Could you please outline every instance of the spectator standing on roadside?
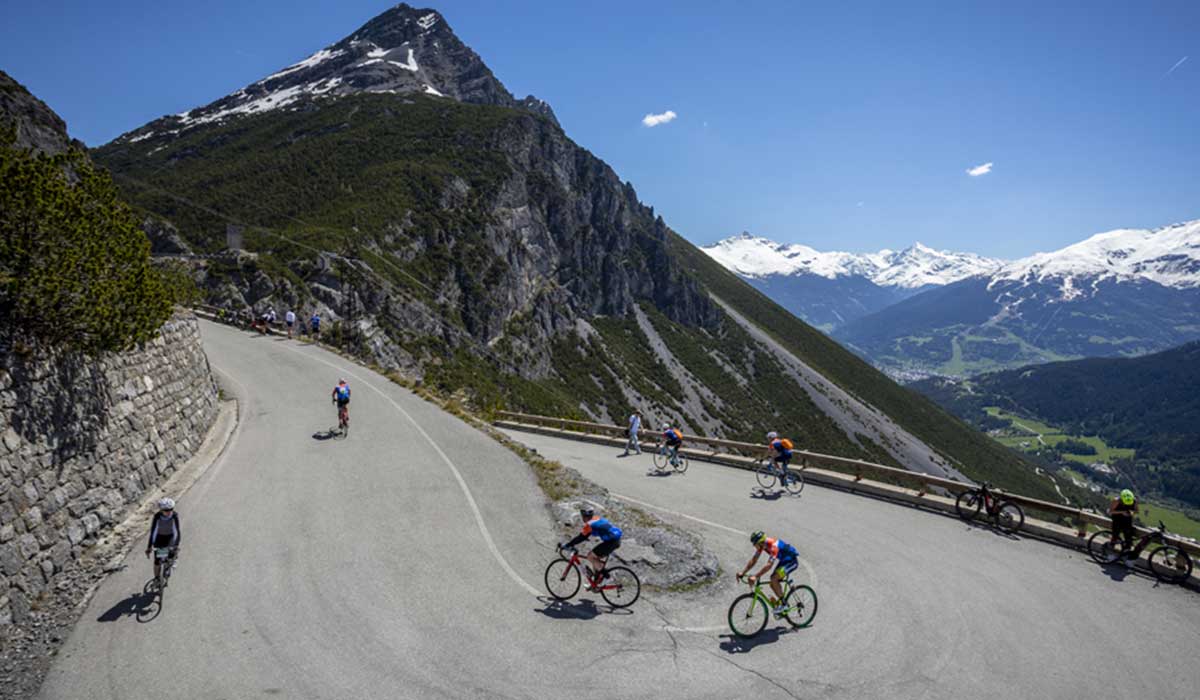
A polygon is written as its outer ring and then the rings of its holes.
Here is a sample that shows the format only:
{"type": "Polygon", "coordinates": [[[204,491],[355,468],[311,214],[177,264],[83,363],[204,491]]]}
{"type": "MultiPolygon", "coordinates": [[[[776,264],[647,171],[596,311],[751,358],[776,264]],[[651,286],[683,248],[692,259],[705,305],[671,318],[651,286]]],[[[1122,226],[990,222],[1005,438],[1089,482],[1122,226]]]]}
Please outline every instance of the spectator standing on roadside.
{"type": "Polygon", "coordinates": [[[628,456],[632,448],[637,454],[641,454],[640,444],[638,438],[638,434],[641,423],[641,418],[639,412],[635,411],[629,416],[628,435],[628,439],[623,456],[628,456]]]}
{"type": "Polygon", "coordinates": [[[318,312],[314,312],[310,320],[311,330],[315,340],[319,341],[320,329],[320,316],[318,312]]]}
{"type": "Polygon", "coordinates": [[[293,329],[296,319],[296,314],[290,308],[285,314],[285,321],[287,328],[287,335],[290,340],[293,336],[293,329]]]}

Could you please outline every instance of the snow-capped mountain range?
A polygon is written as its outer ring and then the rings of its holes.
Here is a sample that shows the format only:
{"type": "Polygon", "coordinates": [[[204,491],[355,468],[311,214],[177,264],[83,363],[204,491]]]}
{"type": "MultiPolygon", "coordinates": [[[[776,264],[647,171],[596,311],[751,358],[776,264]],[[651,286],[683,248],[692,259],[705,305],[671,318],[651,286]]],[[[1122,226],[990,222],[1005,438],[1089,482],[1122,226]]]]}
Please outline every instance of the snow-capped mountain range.
{"type": "Polygon", "coordinates": [[[810,274],[830,279],[852,276],[863,277],[880,286],[912,290],[934,285],[945,285],[968,277],[996,272],[1002,267],[1003,261],[971,254],[935,250],[918,242],[902,251],[885,249],[875,253],[822,252],[801,244],[782,244],[744,232],[702,249],[728,269],[746,278],[762,278],[774,275],[791,275],[810,274]]]}
{"type": "Polygon", "coordinates": [[[1140,229],[1123,229],[1097,234],[1083,241],[1050,253],[1038,253],[1005,265],[992,276],[992,285],[1009,281],[1044,283],[1059,279],[1064,300],[1087,294],[1103,281],[1150,281],[1166,287],[1181,289],[1200,287],[1200,219],[1152,230],[1140,229]]]}

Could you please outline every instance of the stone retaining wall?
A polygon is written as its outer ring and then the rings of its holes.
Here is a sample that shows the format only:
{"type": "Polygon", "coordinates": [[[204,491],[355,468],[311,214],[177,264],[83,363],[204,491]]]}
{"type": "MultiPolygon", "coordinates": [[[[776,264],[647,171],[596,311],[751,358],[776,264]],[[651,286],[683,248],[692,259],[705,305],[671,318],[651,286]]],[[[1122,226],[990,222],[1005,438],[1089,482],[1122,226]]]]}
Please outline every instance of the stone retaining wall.
{"type": "Polygon", "coordinates": [[[0,627],[22,622],[36,603],[49,592],[66,563],[77,558],[150,489],[161,483],[189,458],[201,444],[217,413],[219,393],[202,346],[196,317],[180,313],[167,322],[154,340],[127,352],[92,358],[64,354],[42,355],[14,352],[0,359],[0,627]]]}

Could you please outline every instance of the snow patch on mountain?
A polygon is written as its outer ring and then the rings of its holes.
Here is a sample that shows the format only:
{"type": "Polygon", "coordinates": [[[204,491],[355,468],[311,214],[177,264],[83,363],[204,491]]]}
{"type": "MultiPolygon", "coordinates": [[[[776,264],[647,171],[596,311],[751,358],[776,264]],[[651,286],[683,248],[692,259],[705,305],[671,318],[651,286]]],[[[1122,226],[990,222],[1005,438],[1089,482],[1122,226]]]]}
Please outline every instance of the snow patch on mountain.
{"type": "Polygon", "coordinates": [[[1070,300],[1086,293],[1080,284],[1085,282],[1092,289],[1100,282],[1106,280],[1124,281],[1143,280],[1178,289],[1200,287],[1200,219],[1152,230],[1142,229],[1121,229],[1097,234],[1085,240],[1053,252],[1040,253],[1009,263],[992,277],[991,286],[1006,282],[1039,283],[1058,282],[1062,293],[1061,300],[1070,300]]]}
{"type": "Polygon", "coordinates": [[[744,277],[763,278],[778,275],[814,274],[829,279],[847,276],[865,277],[879,286],[913,289],[934,285],[945,285],[968,277],[993,273],[1002,266],[1003,262],[972,254],[939,251],[917,243],[901,252],[886,249],[873,253],[860,254],[836,251],[822,252],[801,244],[781,244],[746,232],[702,249],[728,269],[744,277]]]}

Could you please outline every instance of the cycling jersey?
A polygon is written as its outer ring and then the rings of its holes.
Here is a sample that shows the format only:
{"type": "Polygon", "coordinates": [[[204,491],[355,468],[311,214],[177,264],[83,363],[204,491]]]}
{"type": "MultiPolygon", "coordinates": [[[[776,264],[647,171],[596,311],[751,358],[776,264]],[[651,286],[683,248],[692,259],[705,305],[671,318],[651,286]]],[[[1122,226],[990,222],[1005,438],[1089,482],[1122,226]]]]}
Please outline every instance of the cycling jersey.
{"type": "Polygon", "coordinates": [[[796,560],[798,557],[798,551],[791,545],[779,539],[769,537],[764,539],[763,549],[771,558],[783,563],[796,560]]]}
{"type": "Polygon", "coordinates": [[[612,540],[619,539],[622,535],[621,529],[604,518],[596,518],[584,524],[582,533],[585,537],[590,536],[598,536],[604,542],[608,542],[612,540]]]}
{"type": "Polygon", "coordinates": [[[682,434],[677,430],[672,428],[664,431],[663,435],[667,443],[672,446],[676,446],[682,443],[682,434]]]}
{"type": "Polygon", "coordinates": [[[349,404],[351,393],[350,389],[348,385],[340,385],[334,388],[334,393],[335,397],[339,405],[349,404]]]}
{"type": "Polygon", "coordinates": [[[181,532],[178,514],[174,512],[169,516],[165,516],[160,512],[156,512],[152,519],[152,526],[150,532],[148,547],[177,547],[181,540],[181,532]]]}
{"type": "Polygon", "coordinates": [[[770,447],[774,449],[780,457],[789,458],[792,456],[792,450],[788,448],[782,439],[776,439],[770,443],[770,447]]]}

